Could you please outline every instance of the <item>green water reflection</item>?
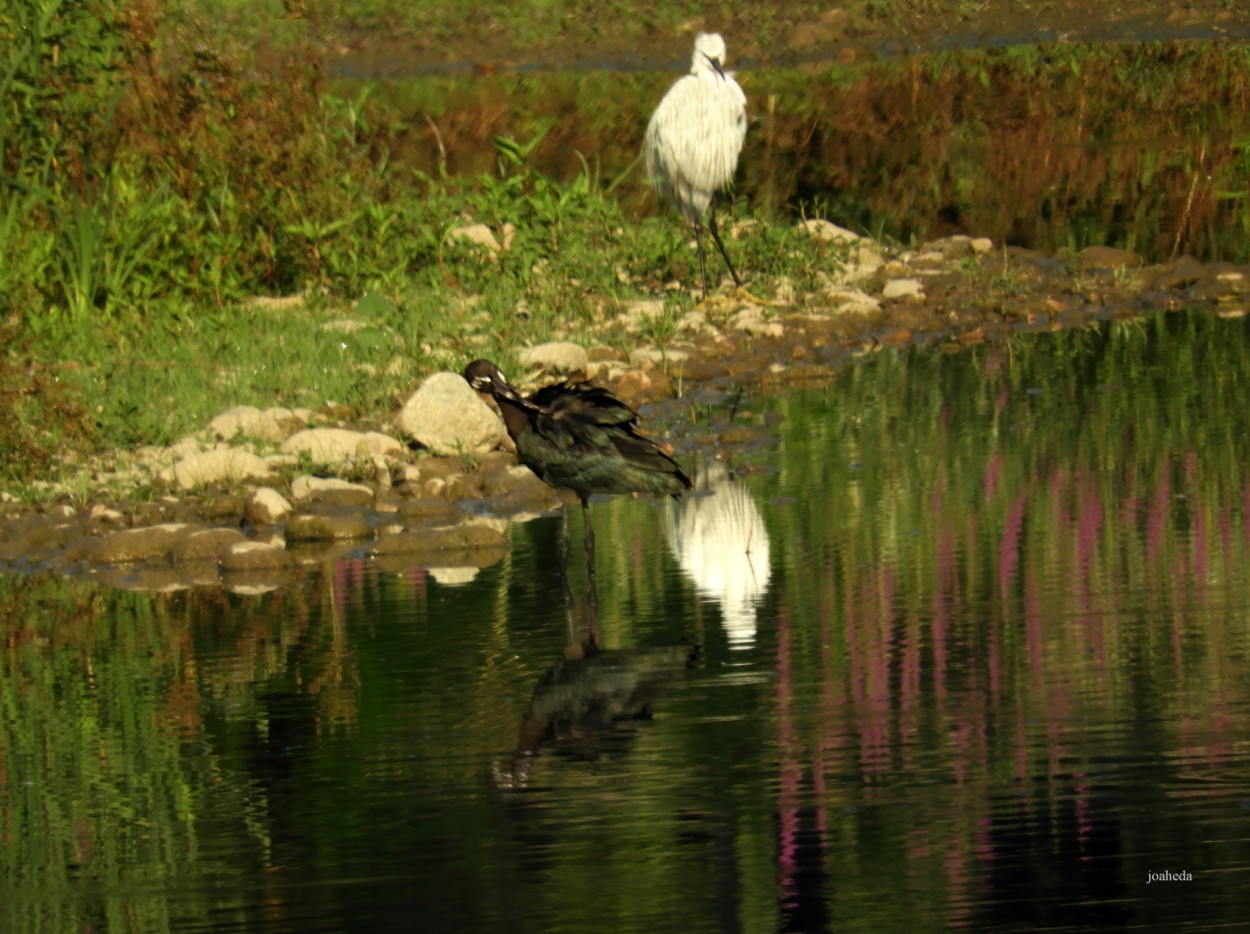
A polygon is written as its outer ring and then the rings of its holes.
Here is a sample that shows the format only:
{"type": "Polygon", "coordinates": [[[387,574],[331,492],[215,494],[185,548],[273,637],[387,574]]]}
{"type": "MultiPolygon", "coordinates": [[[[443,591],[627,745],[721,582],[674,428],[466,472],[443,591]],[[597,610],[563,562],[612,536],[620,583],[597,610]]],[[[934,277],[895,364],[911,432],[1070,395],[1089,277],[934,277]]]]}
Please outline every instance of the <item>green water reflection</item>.
{"type": "MultiPolygon", "coordinates": [[[[1209,926],[1245,917],[1250,866],[1250,668],[1250,444],[1247,324],[1176,313],[960,352],[885,351],[854,363],[827,389],[745,400],[736,417],[768,426],[776,439],[764,454],[703,472],[716,494],[681,510],[643,500],[596,502],[601,654],[585,653],[585,570],[573,568],[576,631],[570,640],[557,568],[558,519],[515,526],[511,554],[459,585],[442,572],[382,573],[362,559],[339,562],[292,589],[250,599],[212,591],[136,595],[46,576],[0,578],[0,930],[409,930],[416,916],[430,929],[741,931],[1108,925],[1209,926]],[[1193,881],[1147,884],[1147,872],[1188,871],[1193,881]]],[[[673,431],[688,447],[706,428],[706,412],[695,410],[673,431]]]]}

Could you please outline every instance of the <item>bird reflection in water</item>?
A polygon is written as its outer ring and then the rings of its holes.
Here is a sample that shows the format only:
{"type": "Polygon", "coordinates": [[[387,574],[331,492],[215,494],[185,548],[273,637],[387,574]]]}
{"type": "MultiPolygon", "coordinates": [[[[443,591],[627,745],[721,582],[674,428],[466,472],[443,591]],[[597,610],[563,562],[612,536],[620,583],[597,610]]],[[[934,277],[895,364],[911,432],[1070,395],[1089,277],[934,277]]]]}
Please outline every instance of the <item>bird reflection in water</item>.
{"type": "Polygon", "coordinates": [[[696,660],[699,647],[687,642],[663,646],[605,649],[600,646],[597,628],[597,600],[592,593],[586,594],[587,622],[580,634],[574,618],[575,603],[566,571],[564,581],[569,636],[562,659],[550,668],[539,681],[520,724],[516,749],[507,765],[495,765],[491,778],[497,788],[528,788],[534,764],[544,750],[592,763],[606,753],[621,753],[637,731],[637,724],[651,719],[654,705],[696,660]]]}
{"type": "Polygon", "coordinates": [[[695,479],[695,490],[703,495],[687,496],[681,503],[669,503],[666,515],[666,539],[680,566],[701,592],[716,599],[722,608],[723,622],[731,648],[747,649],[753,646],[756,633],[756,604],[767,591],[771,574],[769,537],[760,512],[746,485],[735,479],[731,468],[722,461],[708,461],[701,465],[695,479]]]}

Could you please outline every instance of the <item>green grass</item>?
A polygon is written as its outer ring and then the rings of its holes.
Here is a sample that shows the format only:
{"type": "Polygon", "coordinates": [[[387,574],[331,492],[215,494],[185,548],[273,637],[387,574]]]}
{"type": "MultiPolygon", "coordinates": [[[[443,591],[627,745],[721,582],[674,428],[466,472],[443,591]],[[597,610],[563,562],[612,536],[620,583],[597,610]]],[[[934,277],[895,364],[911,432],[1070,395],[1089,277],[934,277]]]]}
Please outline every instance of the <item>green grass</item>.
{"type": "MultiPolygon", "coordinates": [[[[682,31],[696,16],[693,4],[662,4],[639,18],[617,4],[572,5],[462,5],[308,2],[301,18],[284,17],[283,4],[195,3],[41,0],[0,12],[0,240],[0,389],[20,424],[0,442],[0,483],[21,486],[70,456],[173,441],[232,404],[336,407],[366,421],[384,419],[414,381],[434,369],[460,367],[459,346],[507,361],[520,346],[558,337],[628,349],[637,338],[614,323],[623,302],[666,296],[667,310],[642,339],[674,341],[690,295],[669,293],[668,282],[696,283],[698,263],[686,228],[648,194],[635,158],[647,114],[672,77],[666,73],[504,74],[380,83],[328,81],[319,58],[318,29],[367,28],[403,39],[416,33],[472,52],[476,36],[539,50],[554,41],[623,43],[636,29],[654,37],[682,31]],[[470,222],[516,229],[510,248],[494,257],[448,233],[470,222]],[[358,323],[355,331],[325,329],[344,317],[358,323]],[[302,301],[264,304],[255,297],[302,297],[302,301]]],[[[1063,133],[1073,119],[1098,140],[1120,127],[1102,111],[1025,113],[1035,98],[1008,96],[1018,88],[1045,85],[1053,99],[1113,72],[1143,99],[1164,94],[1181,130],[1208,124],[1212,109],[1244,97],[1244,70],[1199,52],[1148,51],[1143,62],[1117,51],[1077,53],[1060,48],[868,63],[866,81],[841,64],[815,74],[785,71],[744,78],[756,107],[737,200],[725,216],[762,222],[729,247],[758,294],[784,276],[802,295],[839,257],[795,231],[790,221],[804,208],[866,233],[912,241],[928,235],[908,219],[922,212],[897,197],[970,209],[985,201],[978,186],[1005,187],[972,156],[986,130],[965,115],[984,113],[981,97],[1003,98],[1022,124],[1045,119],[1063,133]],[[941,165],[903,149],[901,165],[874,156],[851,186],[829,160],[828,108],[837,110],[838,139],[874,151],[901,126],[895,104],[915,108],[914,133],[954,143],[941,165]],[[794,192],[825,192],[814,207],[794,192]]],[[[1190,183],[1206,171],[1226,181],[1223,202],[1250,226],[1242,190],[1246,147],[1239,144],[1221,167],[1185,154],[1125,165],[1118,175],[1190,183]]],[[[1076,247],[1112,239],[1111,221],[1074,190],[1068,223],[1076,247]]],[[[812,5],[766,11],[756,38],[818,9],[812,5]]],[[[747,33],[746,12],[727,6],[700,10],[747,33]]],[[[1210,226],[1210,212],[1198,198],[1190,224],[1210,226]]]]}

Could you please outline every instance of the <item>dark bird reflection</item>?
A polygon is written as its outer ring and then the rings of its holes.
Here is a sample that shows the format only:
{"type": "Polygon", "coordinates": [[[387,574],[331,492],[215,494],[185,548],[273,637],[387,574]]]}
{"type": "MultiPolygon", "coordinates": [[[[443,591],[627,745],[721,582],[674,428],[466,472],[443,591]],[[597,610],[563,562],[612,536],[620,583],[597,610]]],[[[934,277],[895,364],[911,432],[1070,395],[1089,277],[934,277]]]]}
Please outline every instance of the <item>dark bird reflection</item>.
{"type": "Polygon", "coordinates": [[[678,564],[701,592],[716,599],[722,608],[723,622],[731,648],[744,649],[752,647],[756,633],[756,604],[767,591],[771,574],[769,537],[760,512],[746,485],[735,479],[730,467],[722,461],[707,461],[696,471],[695,490],[703,494],[668,504],[666,518],[666,538],[678,564]]]}
{"type": "Polygon", "coordinates": [[[651,719],[653,706],[697,659],[698,647],[687,642],[664,646],[605,649],[600,646],[597,625],[597,601],[592,590],[586,594],[587,624],[579,634],[575,621],[575,603],[564,568],[565,599],[568,612],[568,638],[563,659],[552,666],[539,681],[520,723],[516,750],[507,766],[496,766],[491,776],[496,787],[521,788],[529,786],[532,769],[543,750],[586,761],[595,761],[606,753],[620,753],[635,733],[637,723],[651,719]]]}

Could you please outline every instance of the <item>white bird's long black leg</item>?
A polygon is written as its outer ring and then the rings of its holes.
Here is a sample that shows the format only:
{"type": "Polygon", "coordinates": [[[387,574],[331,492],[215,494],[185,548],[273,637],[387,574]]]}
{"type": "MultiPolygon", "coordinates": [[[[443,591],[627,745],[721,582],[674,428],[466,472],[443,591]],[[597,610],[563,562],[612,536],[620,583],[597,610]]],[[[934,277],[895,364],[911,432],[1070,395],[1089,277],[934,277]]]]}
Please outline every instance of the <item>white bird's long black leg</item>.
{"type": "MultiPolygon", "coordinates": [[[[709,208],[708,223],[709,230],[727,266],[736,287],[742,288],[743,283],[733,266],[731,262],[719,235],[715,217],[715,209],[714,204],[709,208]]],[[[706,284],[705,286],[705,296],[706,294],[706,284]]]]}
{"type": "Polygon", "coordinates": [[[709,288],[706,270],[705,259],[702,241],[702,227],[701,223],[696,223],[695,228],[697,251],[700,265],[702,289],[704,299],[706,299],[709,293],[709,288]]]}

